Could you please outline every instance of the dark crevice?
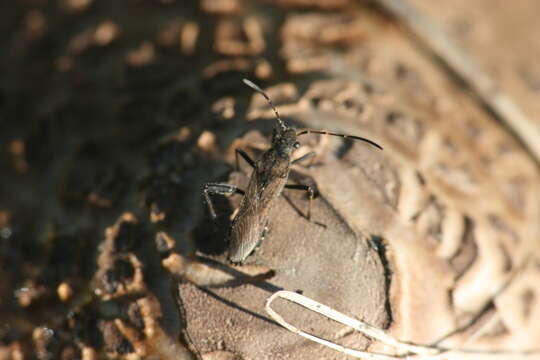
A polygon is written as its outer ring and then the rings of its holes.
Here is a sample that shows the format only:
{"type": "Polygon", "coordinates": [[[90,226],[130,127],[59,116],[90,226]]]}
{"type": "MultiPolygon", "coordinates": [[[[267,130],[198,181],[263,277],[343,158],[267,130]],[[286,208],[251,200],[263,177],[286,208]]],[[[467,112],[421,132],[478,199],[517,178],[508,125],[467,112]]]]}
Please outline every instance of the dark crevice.
{"type": "Polygon", "coordinates": [[[390,289],[393,271],[391,270],[391,266],[386,255],[386,245],[383,238],[379,236],[375,235],[371,235],[370,240],[371,243],[377,252],[381,261],[383,268],[384,273],[385,289],[385,302],[384,306],[388,317],[386,323],[381,326],[386,329],[392,324],[393,320],[393,315],[390,300],[390,289]]]}
{"type": "Polygon", "coordinates": [[[472,219],[468,217],[465,217],[465,229],[463,237],[463,242],[458,252],[450,259],[450,263],[456,273],[456,281],[459,281],[463,275],[467,272],[474,263],[476,261],[478,249],[474,237],[474,225],[472,219]]]}

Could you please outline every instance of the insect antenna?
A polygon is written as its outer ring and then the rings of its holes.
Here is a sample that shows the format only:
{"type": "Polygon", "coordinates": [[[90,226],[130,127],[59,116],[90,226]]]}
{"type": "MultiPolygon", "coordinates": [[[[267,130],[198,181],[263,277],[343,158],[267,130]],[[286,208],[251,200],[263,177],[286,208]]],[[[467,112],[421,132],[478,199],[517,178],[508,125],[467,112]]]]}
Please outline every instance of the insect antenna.
{"type": "Polygon", "coordinates": [[[335,133],[323,130],[305,129],[303,129],[296,134],[296,136],[312,133],[335,136],[352,139],[354,140],[358,140],[366,142],[375,147],[381,150],[383,150],[383,148],[378,144],[366,138],[361,137],[352,135],[343,134],[335,133]]]}
{"type": "Polygon", "coordinates": [[[268,95],[258,86],[251,81],[247,79],[244,78],[243,81],[246,85],[250,87],[265,97],[265,98],[273,110],[276,116],[278,123],[282,130],[282,131],[286,131],[287,127],[281,118],[277,110],[270,99],[268,95]]]}

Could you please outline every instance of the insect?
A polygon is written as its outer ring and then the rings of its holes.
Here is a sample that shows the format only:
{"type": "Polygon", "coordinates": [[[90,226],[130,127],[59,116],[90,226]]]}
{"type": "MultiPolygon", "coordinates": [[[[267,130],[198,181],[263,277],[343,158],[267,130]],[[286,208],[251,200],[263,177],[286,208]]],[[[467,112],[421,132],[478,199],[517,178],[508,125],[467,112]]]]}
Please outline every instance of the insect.
{"type": "Polygon", "coordinates": [[[243,263],[264,238],[269,216],[269,212],[284,188],[306,191],[309,199],[306,217],[309,221],[311,217],[311,201],[314,195],[313,189],[306,185],[286,184],[292,165],[313,157],[315,153],[311,152],[293,160],[292,156],[294,152],[300,145],[296,138],[300,136],[311,133],[337,136],[366,142],[382,150],[381,146],[371,140],[361,137],[335,133],[323,130],[305,129],[297,129],[287,126],[280,116],[269,97],[261,88],[247,79],[243,79],[244,83],[262,95],[267,101],[275,113],[276,121],[272,136],[271,147],[256,161],[252,160],[247,153],[239,149],[235,149],[236,165],[238,169],[238,154],[254,169],[245,192],[234,185],[223,183],[206,183],[203,188],[203,194],[212,218],[216,218],[215,210],[209,195],[214,194],[225,196],[236,194],[243,195],[238,211],[232,222],[229,237],[228,260],[233,263],[243,263]]]}

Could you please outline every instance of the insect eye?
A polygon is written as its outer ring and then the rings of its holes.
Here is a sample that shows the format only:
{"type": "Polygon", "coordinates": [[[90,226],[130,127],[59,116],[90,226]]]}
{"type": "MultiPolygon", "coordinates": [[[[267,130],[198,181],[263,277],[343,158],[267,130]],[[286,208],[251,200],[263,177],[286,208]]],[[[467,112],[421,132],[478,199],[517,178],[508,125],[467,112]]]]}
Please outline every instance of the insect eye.
{"type": "Polygon", "coordinates": [[[300,143],[299,142],[295,142],[294,145],[293,145],[295,149],[298,149],[300,147],[300,143]]]}

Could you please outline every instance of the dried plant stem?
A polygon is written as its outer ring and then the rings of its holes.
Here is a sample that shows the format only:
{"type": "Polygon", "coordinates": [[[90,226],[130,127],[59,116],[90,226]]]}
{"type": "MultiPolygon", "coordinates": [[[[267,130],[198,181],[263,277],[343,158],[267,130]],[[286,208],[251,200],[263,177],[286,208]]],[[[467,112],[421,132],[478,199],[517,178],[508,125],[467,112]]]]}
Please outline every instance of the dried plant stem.
{"type": "Polygon", "coordinates": [[[401,358],[387,355],[370,353],[347,348],[307,333],[299,329],[288,323],[270,307],[270,303],[278,297],[288,300],[345,325],[349,326],[367,336],[378,340],[397,349],[403,353],[430,354],[436,354],[441,351],[437,349],[403,343],[386,334],[380,329],[350,317],[335,310],[297,293],[288,291],[278,291],[268,298],[266,304],[265,308],[268,314],[278,323],[292,332],[311,340],[352,356],[363,359],[378,359],[382,360],[395,359],[401,358]]]}
{"type": "Polygon", "coordinates": [[[461,350],[447,349],[431,346],[426,346],[402,342],[386,334],[383,330],[348,316],[329,307],[297,293],[289,291],[278,291],[267,299],[265,307],[268,314],[279,324],[290,331],[305,338],[343,353],[360,359],[379,360],[411,359],[418,360],[441,360],[446,359],[465,360],[510,359],[523,360],[540,359],[540,352],[505,352],[501,351],[487,352],[468,350],[461,350]],[[340,323],[350,327],[369,337],[377,340],[396,349],[396,353],[401,355],[390,355],[361,351],[345,347],[303,331],[285,321],[270,305],[278,297],[283,298],[340,323]]]}

